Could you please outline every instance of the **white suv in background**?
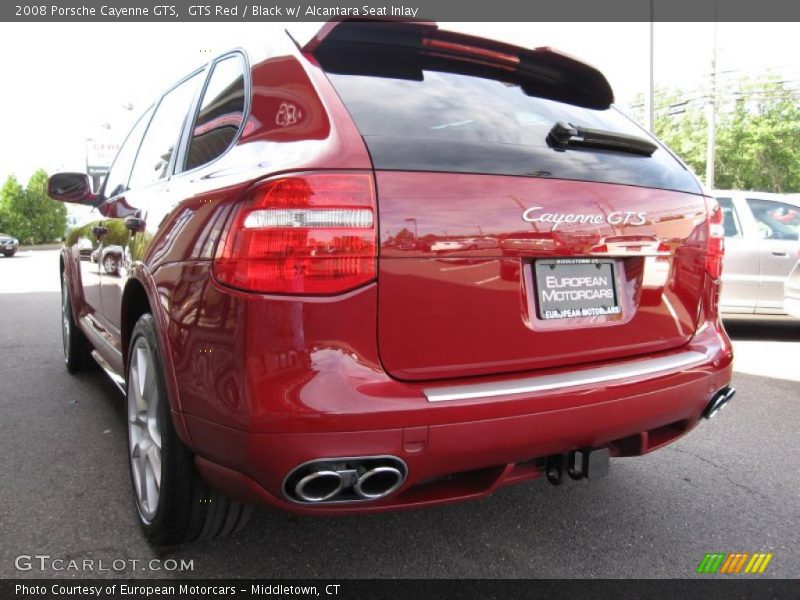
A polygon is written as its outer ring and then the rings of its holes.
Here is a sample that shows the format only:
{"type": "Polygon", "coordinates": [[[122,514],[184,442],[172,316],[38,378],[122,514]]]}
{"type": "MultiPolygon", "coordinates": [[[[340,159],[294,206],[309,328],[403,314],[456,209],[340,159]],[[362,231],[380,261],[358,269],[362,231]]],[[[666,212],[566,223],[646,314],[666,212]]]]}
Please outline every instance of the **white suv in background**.
{"type": "Polygon", "coordinates": [[[784,195],[759,192],[717,190],[713,193],[722,209],[724,219],[725,251],[720,308],[725,315],[791,315],[800,318],[800,311],[796,306],[800,301],[800,282],[793,284],[788,281],[793,272],[792,281],[800,280],[800,269],[796,269],[800,255],[800,199],[784,195]]]}

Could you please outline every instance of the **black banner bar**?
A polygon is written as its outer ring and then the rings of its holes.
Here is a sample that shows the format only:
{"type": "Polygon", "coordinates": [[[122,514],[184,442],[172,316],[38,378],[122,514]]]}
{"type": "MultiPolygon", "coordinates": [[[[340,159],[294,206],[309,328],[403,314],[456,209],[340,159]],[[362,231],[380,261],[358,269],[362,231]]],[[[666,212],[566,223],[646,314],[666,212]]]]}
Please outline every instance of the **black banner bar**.
{"type": "Polygon", "coordinates": [[[660,580],[410,580],[257,580],[236,579],[216,580],[135,580],[71,579],[49,580],[0,580],[0,596],[3,600],[20,599],[40,599],[82,600],[96,598],[107,600],[175,600],[240,598],[249,600],[258,598],[279,599],[320,598],[334,600],[376,600],[438,598],[457,598],[461,600],[505,600],[539,598],[572,600],[576,598],[661,598],[690,597],[738,599],[779,598],[797,597],[798,583],[792,580],[752,579],[744,575],[722,579],[660,580]]]}
{"type": "Polygon", "coordinates": [[[539,22],[622,22],[652,21],[695,22],[699,21],[744,22],[800,21],[800,3],[789,0],[640,0],[489,0],[482,1],[436,0],[311,0],[230,0],[206,3],[201,0],[52,0],[45,1],[11,0],[0,3],[0,21],[19,22],[59,22],[82,21],[116,22],[272,22],[325,21],[334,18],[392,18],[472,22],[534,21],[539,22]]]}

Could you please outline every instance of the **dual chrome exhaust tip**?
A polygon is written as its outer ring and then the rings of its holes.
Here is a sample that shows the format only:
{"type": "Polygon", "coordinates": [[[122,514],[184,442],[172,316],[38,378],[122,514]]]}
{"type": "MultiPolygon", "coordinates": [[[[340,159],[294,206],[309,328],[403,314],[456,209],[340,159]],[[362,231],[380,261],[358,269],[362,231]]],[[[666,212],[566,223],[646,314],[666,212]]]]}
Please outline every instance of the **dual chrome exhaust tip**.
{"type": "Polygon", "coordinates": [[[338,495],[344,487],[344,479],[338,472],[329,470],[314,471],[303,477],[295,484],[294,489],[297,498],[305,502],[324,502],[338,495]]]}
{"type": "Polygon", "coordinates": [[[407,466],[401,459],[391,456],[376,456],[374,457],[357,457],[314,460],[303,464],[293,469],[284,481],[283,490],[285,495],[293,501],[309,504],[332,502],[347,502],[375,500],[385,497],[399,489],[407,477],[407,466]]]}
{"type": "Polygon", "coordinates": [[[707,419],[711,419],[719,413],[735,395],[735,388],[732,386],[726,386],[714,394],[704,410],[701,416],[707,419]]]}

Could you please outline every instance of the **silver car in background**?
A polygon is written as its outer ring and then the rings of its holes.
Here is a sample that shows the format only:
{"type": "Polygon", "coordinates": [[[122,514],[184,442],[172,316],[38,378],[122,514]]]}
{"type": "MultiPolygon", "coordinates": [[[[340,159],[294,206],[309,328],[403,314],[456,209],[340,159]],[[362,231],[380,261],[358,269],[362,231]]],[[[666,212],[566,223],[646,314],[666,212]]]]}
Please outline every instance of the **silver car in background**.
{"type": "Polygon", "coordinates": [[[789,316],[800,319],[800,262],[798,262],[789,277],[784,288],[784,310],[789,316]]]}
{"type": "Polygon", "coordinates": [[[723,211],[725,242],[725,254],[722,277],[723,284],[720,302],[721,312],[725,315],[755,315],[800,316],[792,300],[792,284],[800,288],[800,283],[790,283],[800,277],[798,266],[800,259],[800,199],[784,195],[756,192],[717,190],[714,194],[723,211]]]}

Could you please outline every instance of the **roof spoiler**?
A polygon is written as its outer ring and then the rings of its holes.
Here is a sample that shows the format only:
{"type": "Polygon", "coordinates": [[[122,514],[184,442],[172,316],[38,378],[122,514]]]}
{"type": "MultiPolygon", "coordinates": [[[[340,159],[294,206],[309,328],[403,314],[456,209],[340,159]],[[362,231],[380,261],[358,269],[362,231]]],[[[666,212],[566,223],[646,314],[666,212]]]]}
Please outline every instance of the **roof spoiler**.
{"type": "Polygon", "coordinates": [[[339,50],[363,54],[367,46],[384,49],[417,50],[422,54],[433,58],[464,62],[508,72],[513,75],[528,94],[593,109],[606,110],[614,101],[613,91],[603,74],[595,68],[572,57],[547,47],[541,47],[531,50],[508,44],[439,29],[435,22],[390,20],[352,19],[327,22],[302,50],[318,58],[332,55],[339,50]]]}

